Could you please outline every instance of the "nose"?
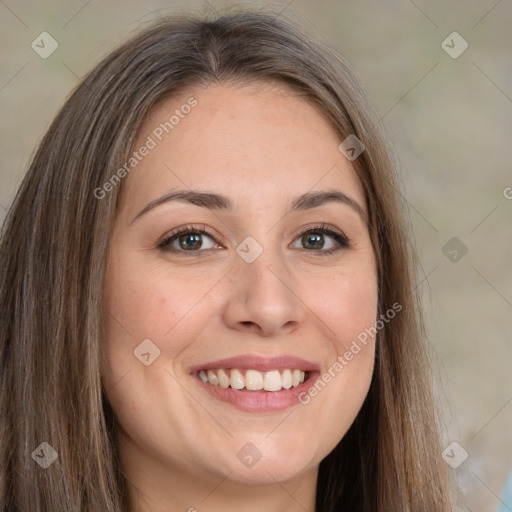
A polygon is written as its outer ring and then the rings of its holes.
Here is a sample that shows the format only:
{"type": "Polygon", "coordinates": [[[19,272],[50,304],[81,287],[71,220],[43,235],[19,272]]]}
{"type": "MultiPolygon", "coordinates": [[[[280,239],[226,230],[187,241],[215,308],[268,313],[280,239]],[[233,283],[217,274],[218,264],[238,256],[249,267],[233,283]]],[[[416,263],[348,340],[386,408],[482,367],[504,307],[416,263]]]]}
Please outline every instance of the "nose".
{"type": "Polygon", "coordinates": [[[254,262],[248,263],[240,258],[235,262],[236,267],[230,275],[230,279],[233,284],[223,313],[224,321],[230,328],[243,332],[250,332],[266,337],[278,334],[287,334],[298,328],[304,320],[305,315],[304,304],[298,294],[297,287],[292,274],[278,255],[270,254],[270,250],[266,250],[254,262]]]}

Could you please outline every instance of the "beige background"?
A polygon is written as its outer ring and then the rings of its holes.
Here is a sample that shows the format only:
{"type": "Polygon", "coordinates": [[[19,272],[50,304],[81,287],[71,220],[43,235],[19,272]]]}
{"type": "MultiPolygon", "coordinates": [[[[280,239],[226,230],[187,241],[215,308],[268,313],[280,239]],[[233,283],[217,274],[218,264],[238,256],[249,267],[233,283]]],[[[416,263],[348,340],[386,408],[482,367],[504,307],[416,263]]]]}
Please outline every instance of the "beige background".
{"type": "MultiPolygon", "coordinates": [[[[456,511],[496,512],[504,483],[512,465],[512,232],[511,228],[512,198],[511,148],[512,116],[512,3],[492,0],[424,1],[296,1],[271,4],[276,12],[286,8],[286,15],[302,18],[313,31],[331,41],[352,63],[366,87],[395,146],[396,156],[404,177],[411,216],[425,279],[421,284],[434,356],[439,364],[438,390],[445,412],[445,446],[455,440],[469,452],[469,459],[456,470],[448,468],[463,490],[456,511]],[[455,30],[470,44],[467,50],[455,60],[440,47],[443,40],[455,30]],[[459,238],[469,251],[455,264],[441,250],[453,236],[459,238]]],[[[204,10],[206,2],[127,1],[123,2],[91,0],[30,2],[0,1],[0,220],[4,218],[35,147],[60,105],[85,73],[115,45],[156,16],[177,11],[204,10]],[[45,61],[31,49],[31,42],[45,30],[57,40],[60,47],[45,61]]],[[[235,3],[210,1],[211,11],[235,3]]],[[[248,6],[265,4],[253,1],[248,6]]]]}

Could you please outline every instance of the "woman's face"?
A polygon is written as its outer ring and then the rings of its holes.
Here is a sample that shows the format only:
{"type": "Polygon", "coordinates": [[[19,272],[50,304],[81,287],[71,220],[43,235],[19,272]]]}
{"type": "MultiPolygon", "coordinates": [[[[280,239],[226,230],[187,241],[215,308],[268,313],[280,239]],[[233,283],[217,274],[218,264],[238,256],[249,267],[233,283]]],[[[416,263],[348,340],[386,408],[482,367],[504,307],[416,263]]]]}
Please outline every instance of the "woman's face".
{"type": "Polygon", "coordinates": [[[377,312],[377,282],[374,256],[365,218],[366,208],[363,190],[350,162],[337,148],[341,141],[326,119],[307,101],[283,86],[256,84],[244,87],[225,84],[195,89],[158,105],[144,123],[126,181],[112,238],[105,293],[106,342],[101,377],[117,420],[120,449],[124,462],[145,471],[157,470],[218,482],[225,477],[243,483],[260,484],[285,481],[316,471],[321,460],[336,446],[354,420],[366,396],[373,372],[374,344],[357,342],[357,336],[375,324],[377,312]],[[189,234],[175,235],[178,230],[189,226],[189,234]]]}

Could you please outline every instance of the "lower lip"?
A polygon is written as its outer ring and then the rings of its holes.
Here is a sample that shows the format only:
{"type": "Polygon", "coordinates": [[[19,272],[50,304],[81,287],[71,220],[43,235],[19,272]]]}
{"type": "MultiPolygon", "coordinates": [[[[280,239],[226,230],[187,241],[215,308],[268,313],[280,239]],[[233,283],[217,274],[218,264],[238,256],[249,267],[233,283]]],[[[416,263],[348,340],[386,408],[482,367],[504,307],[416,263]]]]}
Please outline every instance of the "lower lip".
{"type": "Polygon", "coordinates": [[[241,410],[251,412],[272,412],[284,410],[295,405],[300,404],[299,395],[306,392],[314,383],[319,376],[319,372],[310,372],[309,377],[306,381],[298,386],[274,392],[270,391],[257,391],[237,390],[229,387],[224,388],[204,382],[197,378],[198,383],[208,392],[216,398],[220,400],[228,403],[241,410]]]}

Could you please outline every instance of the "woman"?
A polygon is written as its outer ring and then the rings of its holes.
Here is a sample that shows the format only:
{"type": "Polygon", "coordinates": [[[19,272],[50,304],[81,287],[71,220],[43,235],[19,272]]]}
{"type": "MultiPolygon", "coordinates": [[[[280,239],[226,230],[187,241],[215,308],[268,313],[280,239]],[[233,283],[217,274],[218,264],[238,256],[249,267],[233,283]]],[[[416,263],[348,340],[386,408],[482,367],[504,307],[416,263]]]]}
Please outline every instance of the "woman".
{"type": "Polygon", "coordinates": [[[107,56],[73,93],[47,132],[6,219],[0,252],[2,321],[0,350],[2,390],[0,501],[3,510],[141,511],[188,510],[449,511],[450,505],[430,384],[408,238],[394,171],[364,91],[345,61],[335,52],[272,15],[246,12],[211,20],[186,17],[163,19],[107,56]]]}

